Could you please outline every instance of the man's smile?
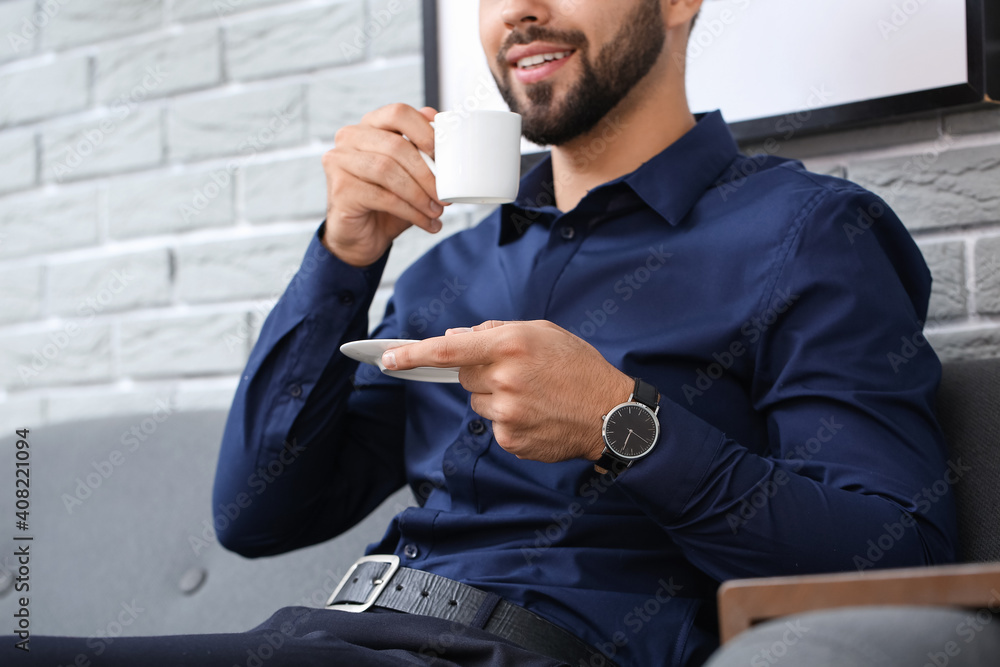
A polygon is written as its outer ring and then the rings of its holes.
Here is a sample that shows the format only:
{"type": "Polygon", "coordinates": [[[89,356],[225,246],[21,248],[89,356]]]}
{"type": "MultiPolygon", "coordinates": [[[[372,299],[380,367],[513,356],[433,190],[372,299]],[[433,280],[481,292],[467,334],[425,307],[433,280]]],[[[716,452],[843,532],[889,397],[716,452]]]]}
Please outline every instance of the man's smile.
{"type": "Polygon", "coordinates": [[[514,72],[515,77],[523,84],[531,84],[544,80],[563,67],[574,54],[576,50],[567,46],[542,42],[534,42],[529,44],[513,46],[504,54],[503,58],[514,72]]]}

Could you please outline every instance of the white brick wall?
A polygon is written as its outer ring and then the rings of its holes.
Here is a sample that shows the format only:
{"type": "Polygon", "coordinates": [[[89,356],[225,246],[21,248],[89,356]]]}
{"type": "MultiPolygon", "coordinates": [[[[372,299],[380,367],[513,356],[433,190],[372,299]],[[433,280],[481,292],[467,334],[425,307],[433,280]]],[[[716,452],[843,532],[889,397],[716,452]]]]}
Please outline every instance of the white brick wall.
{"type": "Polygon", "coordinates": [[[295,233],[270,234],[235,240],[229,239],[212,243],[184,244],[177,249],[176,285],[178,297],[181,301],[192,303],[258,299],[278,294],[282,291],[301,262],[303,249],[308,243],[314,230],[304,229],[295,233]]]}
{"type": "Polygon", "coordinates": [[[0,258],[15,258],[62,249],[74,249],[95,244],[98,237],[98,191],[95,187],[85,186],[51,192],[42,190],[0,198],[0,258]]]}
{"type": "Polygon", "coordinates": [[[954,227],[960,225],[1000,221],[1000,151],[996,145],[980,146],[968,148],[951,148],[952,138],[946,137],[940,142],[942,151],[857,162],[850,170],[850,178],[860,184],[880,193],[912,230],[954,227]]]}
{"type": "Polygon", "coordinates": [[[172,16],[177,20],[187,20],[217,16],[222,17],[267,5],[281,4],[282,0],[224,0],[209,2],[205,0],[174,0],[173,5],[172,16]]]}
{"type": "Polygon", "coordinates": [[[305,131],[305,120],[302,113],[304,89],[301,84],[282,84],[258,87],[253,91],[233,93],[229,90],[195,98],[176,101],[169,110],[167,126],[170,161],[184,162],[207,158],[234,155],[249,158],[258,152],[303,143],[305,131]]]}
{"type": "Polygon", "coordinates": [[[968,291],[965,261],[965,244],[960,241],[949,241],[945,242],[921,242],[919,246],[934,278],[929,310],[936,320],[961,319],[968,314],[968,291]]]}
{"type": "Polygon", "coordinates": [[[0,0],[0,429],[153,410],[158,400],[181,410],[227,407],[263,317],[283,290],[326,210],[325,180],[320,160],[337,128],[392,100],[423,105],[419,0],[54,0],[42,14],[35,0],[0,0]],[[377,11],[390,18],[372,39],[361,32],[377,11]]]}
{"type": "Polygon", "coordinates": [[[227,335],[246,321],[247,314],[241,311],[192,315],[158,314],[152,317],[139,319],[128,319],[122,323],[120,347],[121,373],[132,378],[157,377],[198,376],[239,373],[243,367],[249,350],[246,344],[232,345],[227,335]]]}
{"type": "MultiPolygon", "coordinates": [[[[226,407],[264,316],[284,287],[325,210],[325,182],[320,159],[338,128],[391,101],[423,105],[420,1],[411,0],[0,0],[0,389],[0,429],[153,410],[159,400],[179,410],[226,407]]],[[[845,174],[888,197],[912,229],[936,277],[929,327],[931,339],[946,358],[1000,354],[1000,112],[978,111],[785,141],[780,153],[802,158],[817,170],[845,174]]],[[[381,314],[395,278],[436,239],[411,231],[398,240],[371,312],[381,314]]],[[[446,218],[447,234],[467,227],[485,213],[480,209],[451,207],[446,218]]]]}
{"type": "Polygon", "coordinates": [[[0,41],[0,63],[16,58],[26,56],[34,52],[35,42],[32,34],[38,30],[30,18],[35,8],[35,0],[14,0],[6,2],[0,2],[0,32],[5,38],[0,41]]]}
{"type": "Polygon", "coordinates": [[[90,44],[111,38],[145,32],[162,25],[165,0],[57,0],[53,17],[42,30],[42,45],[47,49],[59,50],[82,44],[90,44]]]}
{"type": "Polygon", "coordinates": [[[89,60],[81,56],[66,60],[60,60],[32,67],[13,70],[0,77],[0,96],[5,102],[0,108],[0,127],[3,127],[81,110],[87,105],[88,99],[89,60]]]}
{"type": "Polygon", "coordinates": [[[421,99],[423,72],[421,60],[407,59],[386,67],[372,66],[346,69],[335,71],[327,76],[316,79],[309,88],[308,112],[314,134],[325,139],[332,139],[337,130],[346,125],[356,123],[369,111],[401,99],[421,99]],[[378,79],[380,85],[372,86],[373,77],[378,79]]]}
{"type": "Polygon", "coordinates": [[[105,112],[81,122],[55,128],[44,134],[42,144],[42,176],[45,181],[65,182],[153,167],[162,162],[162,124],[160,111],[155,109],[129,110],[126,106],[117,111],[105,112]]]}
{"type": "Polygon", "coordinates": [[[5,369],[5,382],[9,390],[26,390],[39,387],[76,383],[105,382],[112,378],[112,336],[111,325],[107,323],[95,323],[88,317],[77,321],[69,320],[59,324],[36,326],[22,332],[0,333],[0,367],[5,369]]]}
{"type": "Polygon", "coordinates": [[[326,183],[325,174],[321,166],[321,153],[304,157],[250,165],[245,172],[245,217],[255,223],[277,220],[304,219],[323,219],[326,209],[326,183]]]}
{"type": "Polygon", "coordinates": [[[980,238],[976,241],[974,250],[975,276],[974,291],[975,289],[977,312],[983,316],[1000,316],[1000,235],[993,235],[980,238]]]}
{"type": "Polygon", "coordinates": [[[236,80],[258,79],[283,73],[312,70],[359,61],[365,56],[361,50],[350,48],[350,41],[355,31],[361,31],[364,19],[364,1],[344,0],[342,2],[270,16],[254,16],[234,22],[226,30],[226,67],[231,77],[236,80]]]}
{"type": "Polygon", "coordinates": [[[0,134],[0,193],[21,189],[29,187],[35,182],[36,172],[35,137],[33,133],[25,131],[9,131],[0,134]]]}
{"type": "Polygon", "coordinates": [[[42,285],[42,268],[39,263],[11,268],[0,269],[0,322],[11,322],[36,319],[41,315],[43,294],[42,285]]]}
{"type": "Polygon", "coordinates": [[[157,97],[217,85],[222,81],[222,62],[220,28],[209,24],[194,27],[175,35],[159,36],[110,48],[97,54],[94,60],[94,91],[97,103],[110,105],[122,98],[128,99],[137,95],[135,88],[152,72],[162,74],[163,81],[150,89],[148,97],[157,97]]]}
{"type": "Polygon", "coordinates": [[[230,226],[235,222],[235,179],[223,166],[213,169],[189,168],[166,172],[160,171],[135,177],[121,177],[111,180],[107,187],[109,214],[108,236],[113,239],[127,239],[136,237],[164,235],[209,227],[230,226]]]}
{"type": "Polygon", "coordinates": [[[170,251],[164,247],[140,252],[123,253],[79,261],[52,261],[48,267],[48,293],[47,312],[55,316],[72,317],[102,312],[112,312],[168,305],[171,294],[171,262],[170,251]]]}

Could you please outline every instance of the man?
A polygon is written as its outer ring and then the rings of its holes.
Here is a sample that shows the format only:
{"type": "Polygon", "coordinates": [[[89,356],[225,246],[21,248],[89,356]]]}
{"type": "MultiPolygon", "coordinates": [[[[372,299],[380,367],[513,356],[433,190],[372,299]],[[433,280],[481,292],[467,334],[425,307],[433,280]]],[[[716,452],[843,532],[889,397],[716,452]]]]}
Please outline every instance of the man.
{"type": "MultiPolygon", "coordinates": [[[[360,368],[337,351],[342,343],[368,337],[367,313],[393,240],[411,226],[437,233],[443,208],[417,148],[432,152],[431,110],[390,105],[341,130],[325,159],[330,208],[300,270],[264,325],[230,412],[217,472],[214,503],[230,503],[256,469],[275,459],[292,461],[219,537],[225,546],[249,557],[270,555],[324,541],[347,529],[405,483],[419,503],[398,515],[367,561],[344,580],[333,610],[284,609],[257,631],[283,633],[274,664],[447,664],[698,665],[717,645],[713,593],[726,578],[939,563],[954,559],[954,509],[949,494],[924,495],[947,472],[943,443],[931,407],[940,367],[929,347],[895,369],[887,359],[925,318],[931,277],[903,225],[877,197],[848,182],[807,173],[797,162],[741,156],[718,113],[694,122],[684,95],[683,53],[701,0],[481,0],[481,37],[491,68],[510,107],[523,115],[525,136],[552,147],[551,156],[524,178],[518,201],[436,246],[402,275],[375,337],[428,339],[384,354],[386,368],[459,367],[461,385],[409,382],[360,368]],[[451,303],[423,316],[446,289],[451,303]],[[365,614],[344,613],[361,602],[375,602],[365,614]],[[538,66],[525,59],[541,53],[551,58],[538,66]],[[622,437],[602,437],[602,425],[622,437]]],[[[192,660],[241,654],[234,635],[185,642],[192,660]]]]}
{"type": "Polygon", "coordinates": [[[403,275],[375,337],[430,339],[390,351],[381,359],[386,368],[460,367],[461,386],[406,382],[362,369],[353,390],[348,378],[355,366],[337,352],[339,344],[367,336],[365,315],[393,239],[412,225],[435,233],[442,208],[417,149],[432,151],[431,111],[391,105],[340,131],[326,160],[330,211],[302,270],[267,322],[237,395],[220,460],[215,501],[231,499],[256,464],[290,446],[303,453],[271,490],[219,536],[223,544],[250,557],[271,554],[329,539],[354,523],[405,482],[422,505],[402,512],[372,553],[398,555],[403,566],[466,583],[541,615],[623,665],[698,664],[715,645],[713,595],[719,582],[729,578],[946,562],[954,557],[954,513],[949,495],[923,503],[919,495],[945,474],[944,449],[931,407],[940,368],[926,346],[903,368],[886,361],[925,319],[930,277],[908,233],[878,198],[850,183],[807,173],[796,162],[741,158],[717,113],[696,124],[685,101],[682,56],[699,0],[576,1],[482,0],[481,37],[491,68],[509,106],[523,115],[525,136],[552,147],[551,157],[524,179],[518,203],[502,207],[476,228],[443,241],[403,275]],[[604,450],[602,417],[633,394],[635,376],[659,390],[659,442],[613,481],[593,471],[604,450]],[[433,319],[419,315],[450,284],[455,300],[433,319]],[[874,554],[868,546],[888,532],[894,544],[874,554]],[[526,67],[524,58],[552,53],[544,64],[526,67]]]}

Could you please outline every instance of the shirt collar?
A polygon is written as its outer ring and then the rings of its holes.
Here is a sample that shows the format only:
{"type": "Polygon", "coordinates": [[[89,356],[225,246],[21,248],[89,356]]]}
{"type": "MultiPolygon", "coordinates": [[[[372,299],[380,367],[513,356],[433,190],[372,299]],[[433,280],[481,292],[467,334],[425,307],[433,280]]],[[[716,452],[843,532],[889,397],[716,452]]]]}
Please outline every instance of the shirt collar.
{"type": "Polygon", "coordinates": [[[550,154],[546,153],[544,157],[522,177],[517,197],[513,203],[502,205],[500,211],[500,226],[499,245],[504,245],[520,238],[529,226],[539,221],[547,226],[562,213],[555,206],[554,184],[550,154]]]}
{"type": "MultiPolygon", "coordinates": [[[[604,184],[588,192],[587,198],[601,190],[624,182],[647,205],[672,225],[677,225],[683,220],[698,201],[719,179],[725,170],[738,155],[738,146],[720,112],[714,111],[703,116],[692,129],[657,155],[629,174],[604,184]]],[[[530,224],[537,222],[549,223],[561,213],[554,205],[553,181],[551,156],[547,155],[522,178],[518,196],[514,203],[502,205],[501,213],[500,245],[518,239],[530,224]]]]}
{"type": "Polygon", "coordinates": [[[737,145],[719,110],[706,115],[688,132],[656,156],[623,179],[642,200],[672,225],[678,225],[710,188],[714,186],[739,153],[737,145]]]}

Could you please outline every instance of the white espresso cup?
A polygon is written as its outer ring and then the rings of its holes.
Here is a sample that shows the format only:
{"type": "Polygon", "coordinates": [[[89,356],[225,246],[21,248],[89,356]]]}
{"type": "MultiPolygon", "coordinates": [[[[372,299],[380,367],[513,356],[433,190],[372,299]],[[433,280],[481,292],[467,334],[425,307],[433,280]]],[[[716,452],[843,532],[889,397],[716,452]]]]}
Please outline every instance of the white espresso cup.
{"type": "Polygon", "coordinates": [[[437,113],[432,124],[435,131],[435,160],[421,151],[421,155],[435,176],[438,196],[441,201],[450,203],[499,204],[512,202],[516,199],[520,178],[520,157],[521,115],[506,111],[478,110],[460,112],[452,111],[437,113]]]}

